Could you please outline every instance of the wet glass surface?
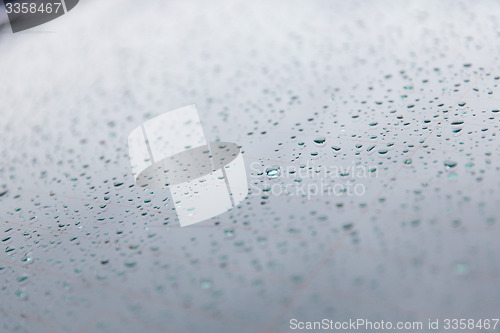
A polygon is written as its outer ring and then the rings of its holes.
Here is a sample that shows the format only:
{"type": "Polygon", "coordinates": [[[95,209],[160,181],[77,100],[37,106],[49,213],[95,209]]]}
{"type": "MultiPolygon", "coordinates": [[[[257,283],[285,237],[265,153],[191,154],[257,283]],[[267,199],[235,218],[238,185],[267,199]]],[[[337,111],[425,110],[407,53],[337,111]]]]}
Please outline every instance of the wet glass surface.
{"type": "Polygon", "coordinates": [[[425,321],[431,318],[498,318],[500,306],[499,126],[500,114],[500,4],[495,1],[344,2],[340,1],[241,1],[221,2],[171,1],[139,2],[107,0],[81,2],[72,12],[35,29],[13,35],[6,25],[0,29],[0,115],[0,280],[0,331],[46,332],[285,332],[292,317],[303,321],[365,319],[377,321],[425,321]],[[249,189],[248,197],[228,212],[181,229],[170,189],[148,189],[135,184],[129,156],[128,136],[137,126],[165,112],[195,103],[207,142],[232,142],[241,147],[249,189]]]}

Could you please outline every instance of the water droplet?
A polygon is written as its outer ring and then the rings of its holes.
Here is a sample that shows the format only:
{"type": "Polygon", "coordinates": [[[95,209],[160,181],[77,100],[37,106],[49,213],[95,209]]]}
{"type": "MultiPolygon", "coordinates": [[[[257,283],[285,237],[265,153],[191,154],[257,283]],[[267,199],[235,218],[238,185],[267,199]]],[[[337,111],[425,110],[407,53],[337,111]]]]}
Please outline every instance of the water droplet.
{"type": "Polygon", "coordinates": [[[324,146],[325,142],[326,142],[326,138],[324,137],[321,137],[317,138],[313,140],[316,145],[320,146],[324,146]]]}
{"type": "Polygon", "coordinates": [[[202,280],[200,283],[201,288],[206,290],[207,289],[211,288],[212,286],[212,281],[208,280],[202,280]]]}
{"type": "Polygon", "coordinates": [[[21,289],[20,289],[15,292],[15,294],[16,296],[23,300],[26,300],[27,298],[27,294],[25,290],[21,289]]]}
{"type": "Polygon", "coordinates": [[[278,166],[274,166],[267,168],[265,171],[266,174],[269,179],[274,179],[278,178],[281,174],[281,168],[278,166]]]}
{"type": "Polygon", "coordinates": [[[20,276],[16,278],[17,282],[21,283],[25,282],[28,278],[28,276],[27,275],[23,275],[21,276],[20,276]]]}
{"type": "Polygon", "coordinates": [[[444,165],[447,169],[454,168],[457,164],[457,162],[449,160],[445,160],[447,161],[444,161],[444,165]]]}
{"type": "Polygon", "coordinates": [[[455,274],[458,275],[464,275],[468,273],[470,269],[468,264],[463,263],[459,263],[455,265],[454,270],[455,274]]]}
{"type": "Polygon", "coordinates": [[[136,266],[136,262],[125,262],[125,266],[128,268],[132,268],[136,266]]]}

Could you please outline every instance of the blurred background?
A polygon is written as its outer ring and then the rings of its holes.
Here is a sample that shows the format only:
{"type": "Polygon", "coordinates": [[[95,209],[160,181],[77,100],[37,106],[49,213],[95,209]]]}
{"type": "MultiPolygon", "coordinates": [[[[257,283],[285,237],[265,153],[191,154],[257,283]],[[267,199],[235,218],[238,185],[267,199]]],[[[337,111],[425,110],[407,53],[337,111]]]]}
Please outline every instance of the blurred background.
{"type": "Polygon", "coordinates": [[[0,27],[0,221],[0,331],[9,332],[286,332],[293,317],[300,321],[366,319],[374,321],[423,321],[448,318],[496,318],[500,317],[499,162],[500,3],[496,1],[172,1],[82,1],[70,13],[39,27],[13,34],[8,25],[0,27]],[[181,229],[168,191],[153,191],[134,186],[127,145],[128,134],[143,122],[165,112],[196,103],[207,140],[241,144],[251,190],[248,198],[236,208],[202,223],[181,229]],[[362,185],[363,193],[293,193],[273,190],[299,185],[309,188],[323,184],[362,185]],[[361,168],[369,177],[348,172],[333,178],[323,172],[332,167],[361,168]],[[307,176],[296,177],[292,168],[308,170],[307,176]]]}

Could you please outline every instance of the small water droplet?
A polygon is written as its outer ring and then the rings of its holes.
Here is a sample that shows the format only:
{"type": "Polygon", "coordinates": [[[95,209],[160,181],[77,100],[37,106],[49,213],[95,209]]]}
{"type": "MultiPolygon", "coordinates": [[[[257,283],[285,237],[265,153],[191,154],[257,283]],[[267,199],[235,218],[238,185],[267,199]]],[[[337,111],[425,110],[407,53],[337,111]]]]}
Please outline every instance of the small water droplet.
{"type": "Polygon", "coordinates": [[[455,265],[454,270],[455,274],[460,276],[464,275],[468,273],[470,269],[468,264],[463,263],[459,263],[455,265]]]}
{"type": "Polygon", "coordinates": [[[27,298],[27,294],[25,290],[24,289],[20,289],[15,292],[15,294],[16,296],[23,300],[26,300],[27,298]]]}
{"type": "Polygon", "coordinates": [[[266,174],[269,179],[274,179],[278,178],[281,174],[281,168],[278,166],[274,166],[267,168],[265,171],[266,174]]]}
{"type": "Polygon", "coordinates": [[[324,146],[326,142],[326,138],[324,137],[319,137],[313,140],[316,145],[320,146],[324,146]]]}
{"type": "Polygon", "coordinates": [[[125,266],[128,268],[132,268],[136,266],[136,262],[125,262],[125,266]]]}
{"type": "Polygon", "coordinates": [[[447,161],[444,161],[444,165],[447,169],[454,168],[457,164],[457,162],[449,160],[445,160],[447,161]]]}
{"type": "Polygon", "coordinates": [[[212,281],[208,280],[202,280],[200,283],[201,288],[205,290],[211,288],[212,286],[212,281]]]}
{"type": "Polygon", "coordinates": [[[33,258],[31,254],[32,253],[26,253],[24,257],[20,260],[24,263],[27,264],[31,264],[33,262],[33,258]]]}
{"type": "Polygon", "coordinates": [[[23,275],[21,276],[20,276],[16,278],[17,282],[21,283],[25,282],[28,278],[28,276],[27,275],[23,275]]]}

